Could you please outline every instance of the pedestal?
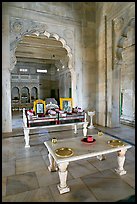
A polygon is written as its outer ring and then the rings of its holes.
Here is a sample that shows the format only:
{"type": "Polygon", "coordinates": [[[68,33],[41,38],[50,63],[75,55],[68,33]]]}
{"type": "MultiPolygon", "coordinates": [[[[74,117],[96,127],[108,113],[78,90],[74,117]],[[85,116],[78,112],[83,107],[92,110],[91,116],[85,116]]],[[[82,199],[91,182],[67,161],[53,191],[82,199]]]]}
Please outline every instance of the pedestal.
{"type": "Polygon", "coordinates": [[[88,111],[88,115],[90,116],[90,126],[87,128],[92,129],[96,127],[93,126],[93,122],[92,119],[95,114],[95,111],[91,112],[93,111],[88,111]]]}
{"type": "Polygon", "coordinates": [[[118,152],[118,157],[117,158],[118,164],[118,168],[114,170],[121,176],[122,175],[125,175],[127,173],[123,167],[124,166],[125,158],[125,154],[127,150],[122,150],[118,152]]]}
{"type": "Polygon", "coordinates": [[[83,126],[83,134],[85,138],[87,135],[87,130],[88,122],[85,122],[83,126]]]}
{"type": "Polygon", "coordinates": [[[67,173],[67,167],[69,163],[68,162],[62,163],[58,164],[59,169],[58,174],[59,172],[60,184],[57,185],[58,189],[60,193],[61,194],[66,193],[70,191],[70,189],[67,185],[66,181],[67,179],[67,175],[68,171],[67,173]]]}
{"type": "Polygon", "coordinates": [[[24,129],[24,133],[25,137],[24,135],[25,143],[25,148],[29,148],[30,147],[29,142],[29,129],[25,128],[24,129]]]}

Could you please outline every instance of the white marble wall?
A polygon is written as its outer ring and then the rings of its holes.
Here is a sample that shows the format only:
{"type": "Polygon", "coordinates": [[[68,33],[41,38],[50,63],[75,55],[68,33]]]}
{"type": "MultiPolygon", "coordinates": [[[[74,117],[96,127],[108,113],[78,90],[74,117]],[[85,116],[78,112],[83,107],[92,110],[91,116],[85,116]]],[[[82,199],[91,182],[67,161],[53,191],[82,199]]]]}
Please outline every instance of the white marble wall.
{"type": "MultiPolygon", "coordinates": [[[[118,80],[120,64],[115,64],[115,60],[117,60],[116,51],[117,45],[123,29],[119,28],[119,23],[116,25],[119,30],[115,31],[112,24],[118,18],[122,16],[124,20],[123,26],[126,26],[126,22],[131,18],[134,17],[134,2],[87,2],[40,2],[3,2],[2,35],[2,39],[3,45],[2,50],[3,54],[2,67],[2,73],[4,77],[2,84],[2,92],[3,96],[2,98],[4,106],[2,120],[3,132],[12,131],[11,122],[11,99],[10,74],[9,70],[13,68],[16,61],[15,53],[15,49],[22,36],[35,30],[39,32],[45,31],[49,34],[56,34],[67,50],[69,59],[68,66],[71,73],[71,79],[72,97],[74,102],[74,106],[79,106],[86,110],[96,110],[95,122],[101,125],[112,127],[119,125],[119,97],[118,99],[119,92],[114,92],[115,88],[115,84],[118,80]],[[113,71],[114,67],[117,70],[113,71]]],[[[66,91],[65,96],[69,95],[66,91]]]]}
{"type": "MultiPolygon", "coordinates": [[[[118,127],[120,124],[120,97],[121,87],[124,82],[128,88],[131,89],[130,83],[134,84],[134,74],[132,74],[132,78],[126,71],[122,71],[127,77],[124,79],[121,75],[121,71],[125,60],[122,55],[125,51],[124,50],[124,43],[123,43],[128,36],[127,27],[129,27],[130,21],[135,18],[135,6],[134,2],[124,2],[120,3],[116,2],[112,3],[105,2],[103,3],[97,3],[96,12],[96,34],[97,34],[96,38],[97,44],[96,42],[97,50],[97,69],[98,75],[97,73],[98,80],[97,84],[96,105],[96,119],[97,117],[96,123],[104,126],[105,125],[109,127],[118,127]]],[[[128,68],[130,73],[134,73],[134,51],[128,51],[127,55],[131,57],[126,57],[128,68]],[[131,60],[133,66],[130,66],[131,60]]],[[[128,101],[124,107],[128,110],[130,110],[125,113],[129,116],[131,115],[131,108],[133,114],[134,110],[134,96],[132,97],[128,97],[128,101]]],[[[134,41],[134,37],[133,34],[131,38],[130,36],[130,41],[134,41]]],[[[134,89],[132,86],[132,91],[134,94],[134,89]]]]}

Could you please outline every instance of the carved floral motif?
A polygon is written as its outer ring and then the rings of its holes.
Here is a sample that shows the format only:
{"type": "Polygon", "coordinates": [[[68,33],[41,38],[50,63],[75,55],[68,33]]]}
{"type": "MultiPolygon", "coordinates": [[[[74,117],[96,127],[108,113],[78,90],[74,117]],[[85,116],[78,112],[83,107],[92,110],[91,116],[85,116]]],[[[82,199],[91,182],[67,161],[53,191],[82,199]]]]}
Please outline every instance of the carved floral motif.
{"type": "Polygon", "coordinates": [[[115,31],[117,31],[121,30],[124,24],[124,19],[125,18],[121,17],[114,20],[114,27],[115,31]]]}
{"type": "Polygon", "coordinates": [[[20,32],[23,26],[21,22],[17,21],[15,21],[12,26],[12,31],[18,33],[20,32]]]}

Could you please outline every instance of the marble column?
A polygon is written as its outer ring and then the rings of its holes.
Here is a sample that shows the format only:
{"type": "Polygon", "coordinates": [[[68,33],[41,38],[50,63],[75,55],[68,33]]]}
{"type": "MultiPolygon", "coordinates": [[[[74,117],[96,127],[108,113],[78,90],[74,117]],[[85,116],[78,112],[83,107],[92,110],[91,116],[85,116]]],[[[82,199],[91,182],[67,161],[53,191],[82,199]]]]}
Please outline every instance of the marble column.
{"type": "Polygon", "coordinates": [[[3,9],[2,20],[2,132],[12,132],[12,120],[11,103],[11,82],[10,65],[10,48],[9,23],[9,17],[10,16],[6,15],[6,10],[4,14],[4,10],[3,9]]]}

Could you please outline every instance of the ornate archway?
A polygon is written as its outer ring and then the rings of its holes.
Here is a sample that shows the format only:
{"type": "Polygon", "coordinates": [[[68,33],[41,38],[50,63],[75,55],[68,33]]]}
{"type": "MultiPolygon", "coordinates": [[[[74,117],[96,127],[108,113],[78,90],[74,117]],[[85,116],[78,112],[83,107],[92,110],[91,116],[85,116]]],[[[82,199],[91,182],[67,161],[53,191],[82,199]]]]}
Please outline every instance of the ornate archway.
{"type": "Polygon", "coordinates": [[[73,70],[72,69],[74,68],[73,63],[73,58],[72,49],[68,44],[63,36],[63,33],[62,36],[59,34],[58,34],[55,32],[51,32],[47,31],[47,25],[43,24],[39,24],[35,22],[31,21],[28,20],[28,23],[20,19],[21,20],[17,19],[15,21],[11,20],[10,24],[11,28],[11,34],[10,51],[10,69],[11,71],[14,67],[17,61],[15,53],[17,47],[19,42],[20,42],[23,36],[28,35],[33,35],[31,34],[38,36],[44,36],[49,38],[50,40],[50,37],[55,38],[56,40],[61,42],[64,49],[66,49],[68,58],[68,67],[72,73],[73,70]]]}
{"type": "MultiPolygon", "coordinates": [[[[117,45],[116,54],[117,63],[120,63],[123,58],[122,56],[123,48],[124,50],[125,43],[128,39],[128,31],[129,33],[130,29],[134,29],[135,31],[135,18],[131,18],[128,23],[124,28],[122,32],[120,37],[119,38],[117,45]]],[[[133,39],[134,42],[132,43],[135,43],[135,39],[133,39]]]]}
{"type": "MultiPolygon", "coordinates": [[[[113,85],[116,89],[116,84],[118,83],[117,88],[117,95],[115,90],[114,89],[115,94],[114,95],[113,102],[117,102],[115,103],[115,107],[117,103],[117,115],[119,122],[129,123],[133,123],[134,125],[134,114],[135,110],[134,106],[135,102],[134,103],[135,94],[134,85],[135,81],[133,76],[134,74],[134,65],[130,66],[130,60],[134,61],[134,55],[132,52],[129,60],[129,53],[131,53],[129,50],[130,49],[135,45],[135,40],[134,36],[135,32],[135,18],[133,17],[128,21],[129,22],[124,24],[124,19],[122,19],[123,25],[124,25],[120,35],[119,35],[116,47],[115,57],[114,64],[114,68],[112,73],[115,80],[113,85]],[[132,77],[130,76],[129,75],[129,70],[131,71],[132,77]],[[117,79],[117,83],[116,82],[117,79]]],[[[131,51],[134,52],[134,49],[131,51]]]]}
{"type": "MultiPolygon", "coordinates": [[[[10,20],[10,32],[11,36],[10,43],[10,71],[12,71],[15,66],[17,61],[15,52],[19,42],[21,41],[23,37],[27,35],[27,36],[32,35],[38,36],[42,36],[49,39],[52,38],[53,38],[58,41],[61,42],[62,46],[66,51],[67,55],[67,67],[69,70],[71,74],[71,82],[72,96],[76,101],[75,97],[76,89],[76,73],[74,65],[74,42],[74,38],[73,31],[65,28],[62,25],[62,29],[61,32],[57,34],[57,29],[55,28],[56,29],[51,28],[56,31],[47,31],[51,29],[48,29],[48,27],[55,27],[51,24],[50,26],[45,24],[38,23],[34,21],[20,19],[16,19],[12,17],[10,20]],[[66,38],[67,40],[64,39],[66,38]]],[[[74,103],[75,105],[75,100],[74,103]]]]}

